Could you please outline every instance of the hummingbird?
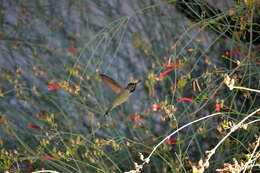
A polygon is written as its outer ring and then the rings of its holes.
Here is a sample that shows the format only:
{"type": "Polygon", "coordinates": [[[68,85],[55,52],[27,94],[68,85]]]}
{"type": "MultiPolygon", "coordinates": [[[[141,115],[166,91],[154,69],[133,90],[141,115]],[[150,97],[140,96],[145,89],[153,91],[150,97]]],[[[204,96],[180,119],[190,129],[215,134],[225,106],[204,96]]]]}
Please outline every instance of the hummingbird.
{"type": "Polygon", "coordinates": [[[127,101],[130,95],[134,92],[137,85],[140,81],[141,80],[136,80],[130,81],[130,82],[125,88],[121,86],[111,78],[103,74],[101,74],[99,75],[103,83],[109,87],[117,96],[112,102],[107,109],[104,115],[105,116],[112,110],[116,107],[127,101]]]}

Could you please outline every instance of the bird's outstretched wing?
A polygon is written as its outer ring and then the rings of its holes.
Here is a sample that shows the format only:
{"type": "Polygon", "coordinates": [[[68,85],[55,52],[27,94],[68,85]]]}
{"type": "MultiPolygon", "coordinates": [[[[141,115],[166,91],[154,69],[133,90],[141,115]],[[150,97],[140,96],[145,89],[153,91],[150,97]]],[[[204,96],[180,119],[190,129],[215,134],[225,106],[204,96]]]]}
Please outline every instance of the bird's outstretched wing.
{"type": "Polygon", "coordinates": [[[118,94],[122,93],[124,90],[124,88],[118,84],[111,78],[103,74],[100,74],[100,77],[104,84],[105,83],[114,93],[118,94]]]}

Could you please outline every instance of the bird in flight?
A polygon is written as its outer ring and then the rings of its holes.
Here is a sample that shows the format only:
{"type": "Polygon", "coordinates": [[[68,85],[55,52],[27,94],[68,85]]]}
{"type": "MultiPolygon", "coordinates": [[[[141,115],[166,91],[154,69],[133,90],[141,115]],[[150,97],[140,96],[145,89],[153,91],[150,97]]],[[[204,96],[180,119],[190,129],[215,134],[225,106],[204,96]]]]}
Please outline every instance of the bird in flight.
{"type": "Polygon", "coordinates": [[[100,77],[103,83],[110,88],[113,92],[117,94],[117,96],[111,103],[107,109],[104,115],[105,116],[111,111],[118,106],[127,101],[129,97],[135,90],[138,83],[140,83],[140,80],[134,80],[129,83],[128,84],[125,88],[121,86],[111,78],[106,75],[102,74],[100,74],[100,77]]]}

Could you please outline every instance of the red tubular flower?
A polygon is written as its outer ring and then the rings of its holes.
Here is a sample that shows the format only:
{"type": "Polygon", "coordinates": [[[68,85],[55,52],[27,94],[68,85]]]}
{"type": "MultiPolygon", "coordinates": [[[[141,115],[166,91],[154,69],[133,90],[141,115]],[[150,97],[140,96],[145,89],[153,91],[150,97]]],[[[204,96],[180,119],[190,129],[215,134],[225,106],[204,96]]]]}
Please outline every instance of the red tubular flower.
{"type": "Polygon", "coordinates": [[[147,151],[152,151],[152,149],[150,148],[145,148],[142,150],[147,151]]]}
{"type": "Polygon", "coordinates": [[[130,115],[129,114],[128,119],[134,121],[135,124],[140,125],[144,125],[142,126],[146,128],[146,126],[142,123],[140,119],[144,118],[144,116],[142,115],[130,115]]]}
{"type": "Polygon", "coordinates": [[[159,108],[160,110],[160,105],[158,104],[153,104],[152,107],[152,109],[155,113],[159,108]]]}
{"type": "Polygon", "coordinates": [[[72,48],[67,48],[68,51],[77,51],[79,49],[76,47],[70,47],[72,48]]]}
{"type": "Polygon", "coordinates": [[[226,170],[222,168],[218,168],[220,169],[217,169],[214,171],[219,172],[225,172],[226,170]]]}
{"type": "Polygon", "coordinates": [[[42,159],[45,160],[51,160],[49,161],[57,160],[55,158],[48,156],[46,156],[42,159]]]}
{"type": "Polygon", "coordinates": [[[168,69],[165,71],[160,73],[159,79],[160,78],[161,79],[167,74],[173,70],[174,69],[168,69]]]}
{"type": "Polygon", "coordinates": [[[216,104],[215,106],[215,110],[218,112],[219,112],[221,108],[220,104],[216,104]]]}
{"type": "Polygon", "coordinates": [[[163,64],[165,70],[166,68],[166,71],[160,73],[159,78],[161,79],[166,75],[174,69],[170,69],[168,68],[174,67],[178,68],[180,64],[181,63],[177,62],[174,64],[175,63],[171,64],[163,64]]]}
{"type": "Polygon", "coordinates": [[[192,102],[194,101],[190,98],[183,97],[179,97],[180,100],[183,101],[187,101],[192,102]]]}
{"type": "Polygon", "coordinates": [[[46,111],[44,110],[40,111],[37,115],[36,113],[36,118],[38,118],[38,119],[46,115],[46,111]]]}
{"type": "Polygon", "coordinates": [[[243,53],[244,56],[248,56],[248,53],[246,52],[243,53]]]}
{"type": "Polygon", "coordinates": [[[60,88],[62,86],[58,85],[48,85],[48,89],[46,90],[50,91],[56,88],[60,88]]]}
{"type": "Polygon", "coordinates": [[[27,123],[27,128],[30,128],[36,130],[42,130],[39,126],[29,123],[28,125],[27,123]]]}
{"type": "Polygon", "coordinates": [[[144,116],[142,115],[129,115],[128,118],[130,120],[138,120],[142,118],[144,118],[144,116]]]}
{"type": "Polygon", "coordinates": [[[180,64],[181,63],[177,62],[174,64],[175,63],[171,64],[163,64],[164,68],[169,68],[174,67],[178,68],[180,64]]]}
{"type": "Polygon", "coordinates": [[[237,50],[229,52],[226,52],[226,55],[232,55],[236,54],[240,52],[240,49],[237,49],[237,50]]]}
{"type": "Polygon", "coordinates": [[[177,140],[174,138],[171,137],[167,139],[167,143],[169,144],[173,144],[177,143],[177,140]]]}

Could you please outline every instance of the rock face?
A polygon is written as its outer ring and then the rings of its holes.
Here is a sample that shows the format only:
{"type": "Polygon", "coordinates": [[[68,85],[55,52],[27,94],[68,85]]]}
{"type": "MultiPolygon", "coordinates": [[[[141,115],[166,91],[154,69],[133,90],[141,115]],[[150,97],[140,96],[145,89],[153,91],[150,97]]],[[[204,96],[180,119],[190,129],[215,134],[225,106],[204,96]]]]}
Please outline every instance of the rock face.
{"type": "Polygon", "coordinates": [[[235,7],[235,1],[233,0],[201,0],[207,2],[208,4],[216,9],[220,9],[219,10],[226,13],[227,14],[230,9],[235,7]]]}

